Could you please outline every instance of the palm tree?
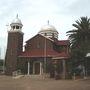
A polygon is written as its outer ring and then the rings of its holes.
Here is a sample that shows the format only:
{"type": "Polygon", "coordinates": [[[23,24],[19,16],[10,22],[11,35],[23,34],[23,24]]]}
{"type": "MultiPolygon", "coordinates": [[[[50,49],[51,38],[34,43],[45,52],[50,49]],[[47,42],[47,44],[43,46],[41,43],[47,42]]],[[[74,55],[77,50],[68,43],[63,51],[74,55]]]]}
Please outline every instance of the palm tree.
{"type": "Polygon", "coordinates": [[[69,37],[69,38],[71,45],[71,55],[74,62],[74,64],[81,64],[79,63],[83,62],[84,58],[87,52],[88,53],[90,50],[90,18],[86,17],[82,17],[78,20],[74,22],[76,23],[71,25],[75,28],[72,30],[67,32],[67,34],[69,37]]]}
{"type": "Polygon", "coordinates": [[[90,45],[89,41],[90,43],[90,17],[89,19],[86,17],[81,17],[80,19],[76,21],[76,24],[72,24],[73,27],[74,25],[75,29],[72,30],[67,32],[69,36],[69,38],[71,45],[71,49],[75,49],[76,50],[77,49],[82,52],[86,54],[87,53],[89,48],[88,48],[90,45]]]}

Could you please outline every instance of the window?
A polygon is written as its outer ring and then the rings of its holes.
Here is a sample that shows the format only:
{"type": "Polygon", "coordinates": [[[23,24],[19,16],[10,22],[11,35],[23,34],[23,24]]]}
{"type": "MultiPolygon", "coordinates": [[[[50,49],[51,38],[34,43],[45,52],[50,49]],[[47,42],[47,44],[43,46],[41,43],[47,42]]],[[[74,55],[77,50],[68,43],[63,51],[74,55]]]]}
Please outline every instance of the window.
{"type": "Polygon", "coordinates": [[[13,31],[15,28],[15,26],[13,26],[13,31]]]}
{"type": "Polygon", "coordinates": [[[16,26],[16,29],[19,29],[19,26],[16,26]]]}

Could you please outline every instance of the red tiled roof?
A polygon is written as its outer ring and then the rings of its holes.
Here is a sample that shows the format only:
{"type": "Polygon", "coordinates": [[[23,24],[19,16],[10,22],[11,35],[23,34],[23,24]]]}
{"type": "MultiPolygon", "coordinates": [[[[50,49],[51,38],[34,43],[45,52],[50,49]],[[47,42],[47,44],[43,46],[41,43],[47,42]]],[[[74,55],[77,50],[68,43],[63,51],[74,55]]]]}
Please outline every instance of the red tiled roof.
{"type": "Polygon", "coordinates": [[[18,57],[58,57],[69,58],[69,55],[67,53],[63,52],[59,53],[53,50],[48,50],[47,49],[46,54],[44,50],[31,50],[33,51],[28,51],[22,52],[20,56],[18,57]]]}
{"type": "Polygon", "coordinates": [[[68,45],[69,44],[69,40],[61,40],[54,43],[57,45],[68,45]]]}

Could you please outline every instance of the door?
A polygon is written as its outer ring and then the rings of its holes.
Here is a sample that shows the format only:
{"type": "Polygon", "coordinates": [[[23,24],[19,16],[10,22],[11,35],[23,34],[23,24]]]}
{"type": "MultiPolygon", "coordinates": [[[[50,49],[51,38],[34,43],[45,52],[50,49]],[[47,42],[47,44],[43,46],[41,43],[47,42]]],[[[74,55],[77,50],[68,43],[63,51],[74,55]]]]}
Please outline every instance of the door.
{"type": "Polygon", "coordinates": [[[35,74],[40,74],[40,62],[36,62],[35,65],[35,74]]]}

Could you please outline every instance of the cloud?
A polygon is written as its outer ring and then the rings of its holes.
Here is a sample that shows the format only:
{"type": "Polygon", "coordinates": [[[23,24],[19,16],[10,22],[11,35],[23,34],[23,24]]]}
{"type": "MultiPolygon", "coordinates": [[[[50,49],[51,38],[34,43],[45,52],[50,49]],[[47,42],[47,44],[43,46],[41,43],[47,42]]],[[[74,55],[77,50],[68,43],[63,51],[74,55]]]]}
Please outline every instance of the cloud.
{"type": "Polygon", "coordinates": [[[19,14],[19,18],[20,18],[23,24],[23,29],[21,30],[25,33],[24,38],[24,42],[38,33],[40,29],[43,25],[47,24],[47,20],[49,20],[51,25],[52,25],[56,28],[59,33],[59,39],[67,39],[66,34],[66,32],[72,29],[72,23],[73,23],[82,16],[90,16],[90,11],[89,13],[90,5],[90,0],[18,0],[1,0],[0,3],[0,46],[6,46],[7,42],[7,29],[6,24],[8,23],[10,24],[11,22],[15,17],[17,13],[19,14]]]}
{"type": "Polygon", "coordinates": [[[69,7],[69,12],[71,12],[71,14],[81,16],[90,16],[90,11],[89,13],[90,5],[90,0],[76,0],[78,1],[74,3],[70,6],[69,7]]]}
{"type": "Polygon", "coordinates": [[[66,39],[66,31],[71,29],[72,28],[71,24],[75,22],[74,21],[78,19],[79,17],[83,15],[87,15],[90,16],[89,10],[90,4],[89,6],[90,1],[88,0],[69,0],[71,1],[65,0],[18,0],[20,1],[16,0],[1,0],[0,5],[0,36],[7,38],[5,37],[7,37],[7,33],[6,24],[8,23],[10,24],[13,19],[14,19],[16,14],[18,13],[21,20],[23,24],[23,31],[25,34],[25,40],[33,36],[38,33],[38,32],[42,26],[43,25],[47,24],[47,20],[50,20],[50,24],[54,25],[59,32],[60,34],[59,38],[62,39],[66,39]]]}

